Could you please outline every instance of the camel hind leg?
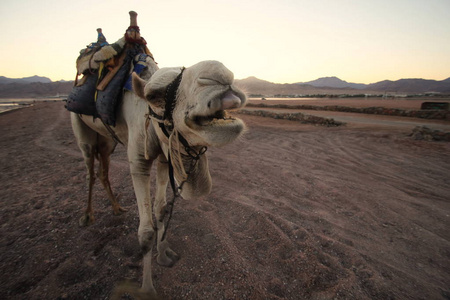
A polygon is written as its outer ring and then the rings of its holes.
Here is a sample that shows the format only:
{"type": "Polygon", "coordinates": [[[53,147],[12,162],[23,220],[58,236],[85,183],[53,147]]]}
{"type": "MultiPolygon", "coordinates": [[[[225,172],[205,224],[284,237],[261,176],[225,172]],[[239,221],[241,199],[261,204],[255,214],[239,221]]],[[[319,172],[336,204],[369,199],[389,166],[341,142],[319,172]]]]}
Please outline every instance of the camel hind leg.
{"type": "Polygon", "coordinates": [[[120,207],[117,200],[112,191],[108,176],[110,157],[115,148],[116,144],[111,138],[102,136],[85,124],[77,114],[71,112],[71,118],[72,128],[83,157],[87,170],[88,198],[87,207],[83,215],[79,221],[80,226],[87,226],[93,224],[95,220],[92,200],[93,192],[93,188],[96,176],[94,170],[95,159],[98,159],[99,163],[98,176],[103,185],[112,204],[114,214],[117,215],[127,210],[120,207]]]}
{"type": "Polygon", "coordinates": [[[95,220],[94,216],[94,212],[92,202],[93,187],[95,182],[94,164],[95,162],[95,148],[91,147],[87,144],[83,145],[84,150],[82,150],[84,158],[85,163],[87,168],[87,174],[86,178],[88,185],[88,204],[83,216],[80,218],[79,222],[80,226],[87,226],[93,224],[95,220]]]}
{"type": "Polygon", "coordinates": [[[71,118],[72,128],[77,141],[77,143],[82,153],[83,157],[87,170],[87,174],[86,178],[88,187],[88,198],[87,207],[83,215],[79,221],[80,226],[86,226],[90,225],[94,223],[94,214],[92,202],[93,187],[95,182],[95,175],[94,168],[95,158],[97,155],[97,133],[86,125],[85,125],[77,114],[71,113],[71,118]]]}
{"type": "Polygon", "coordinates": [[[98,135],[98,144],[97,148],[99,164],[98,172],[97,174],[104,188],[111,203],[113,210],[114,215],[118,215],[122,213],[128,211],[119,205],[117,197],[113,194],[110,183],[109,178],[109,172],[110,156],[113,152],[117,144],[114,140],[98,135]]]}

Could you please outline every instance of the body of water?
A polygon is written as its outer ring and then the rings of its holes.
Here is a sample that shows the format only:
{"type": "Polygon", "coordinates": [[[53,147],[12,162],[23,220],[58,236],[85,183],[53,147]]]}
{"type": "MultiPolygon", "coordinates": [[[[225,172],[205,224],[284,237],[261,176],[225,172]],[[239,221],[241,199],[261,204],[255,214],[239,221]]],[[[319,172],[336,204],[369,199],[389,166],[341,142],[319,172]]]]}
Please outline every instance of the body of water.
{"type": "Polygon", "coordinates": [[[60,101],[61,101],[67,98],[24,98],[10,99],[6,98],[4,99],[0,99],[0,113],[1,113],[21,108],[28,107],[38,102],[60,101]]]}

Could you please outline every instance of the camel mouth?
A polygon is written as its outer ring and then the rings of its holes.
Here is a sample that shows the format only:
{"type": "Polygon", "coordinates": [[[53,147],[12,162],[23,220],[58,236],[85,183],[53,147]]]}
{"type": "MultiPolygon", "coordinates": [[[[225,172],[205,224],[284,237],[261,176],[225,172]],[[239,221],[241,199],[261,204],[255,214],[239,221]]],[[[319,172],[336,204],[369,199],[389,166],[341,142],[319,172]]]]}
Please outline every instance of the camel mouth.
{"type": "MultiPolygon", "coordinates": [[[[185,121],[186,125],[192,129],[198,131],[204,131],[213,130],[213,128],[218,129],[225,130],[228,128],[234,128],[243,121],[231,115],[229,110],[218,110],[213,113],[208,115],[194,115],[186,118],[185,121]]],[[[234,109],[231,111],[235,111],[239,109],[234,109]]]]}
{"type": "Polygon", "coordinates": [[[231,126],[239,120],[230,115],[228,111],[237,110],[241,108],[245,105],[246,100],[245,96],[242,96],[230,89],[220,95],[220,96],[209,101],[207,105],[208,109],[201,112],[195,113],[188,117],[187,123],[191,128],[196,129],[203,130],[207,127],[221,126],[222,127],[232,125],[231,126]]]}
{"type": "Polygon", "coordinates": [[[228,111],[224,110],[219,110],[210,115],[198,115],[191,118],[186,118],[185,123],[195,134],[201,137],[207,146],[222,146],[233,141],[245,131],[245,125],[243,121],[230,115],[228,111]]]}
{"type": "Polygon", "coordinates": [[[195,116],[192,120],[194,124],[201,127],[208,126],[212,126],[216,124],[218,124],[235,121],[236,119],[230,116],[227,111],[223,110],[219,110],[214,113],[214,114],[206,116],[195,116]]]}
{"type": "Polygon", "coordinates": [[[233,112],[242,108],[246,103],[246,96],[238,90],[237,91],[229,89],[225,91],[221,91],[215,95],[209,95],[203,105],[194,106],[189,110],[185,111],[185,124],[191,132],[200,138],[205,145],[212,146],[221,146],[230,143],[240,136],[245,130],[245,125],[243,121],[233,116],[233,112]]]}

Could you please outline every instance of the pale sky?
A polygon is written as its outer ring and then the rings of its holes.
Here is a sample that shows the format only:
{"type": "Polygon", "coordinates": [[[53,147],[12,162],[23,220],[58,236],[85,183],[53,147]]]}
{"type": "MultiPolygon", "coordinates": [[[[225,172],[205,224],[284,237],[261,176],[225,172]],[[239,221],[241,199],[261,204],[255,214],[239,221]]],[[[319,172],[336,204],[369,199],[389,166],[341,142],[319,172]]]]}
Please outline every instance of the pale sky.
{"type": "Polygon", "coordinates": [[[128,11],[133,10],[138,13],[138,23],[141,32],[160,67],[189,66],[203,60],[214,59],[222,62],[240,79],[251,76],[277,83],[291,83],[308,81],[327,76],[336,76],[343,80],[358,83],[372,83],[386,79],[419,78],[442,80],[450,77],[450,0],[184,0],[161,0],[157,1],[113,0],[106,1],[82,0],[0,0],[0,38],[2,42],[0,60],[0,76],[18,78],[36,75],[48,77],[52,80],[73,80],[76,74],[75,61],[81,49],[97,38],[96,28],[101,27],[108,41],[113,43],[121,37],[129,25],[128,11]]]}

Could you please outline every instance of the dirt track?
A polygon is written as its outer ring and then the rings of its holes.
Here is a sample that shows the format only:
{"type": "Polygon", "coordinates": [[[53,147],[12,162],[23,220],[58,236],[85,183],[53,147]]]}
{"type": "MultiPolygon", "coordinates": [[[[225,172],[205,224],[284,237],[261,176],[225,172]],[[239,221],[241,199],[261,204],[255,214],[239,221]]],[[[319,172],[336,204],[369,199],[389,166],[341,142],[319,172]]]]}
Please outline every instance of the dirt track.
{"type": "MultiPolygon", "coordinates": [[[[171,269],[153,265],[155,287],[164,299],[449,299],[450,265],[450,170],[449,143],[416,141],[406,136],[413,128],[354,126],[331,128],[302,125],[294,122],[241,115],[250,129],[240,141],[222,148],[208,150],[214,187],[208,198],[195,201],[180,200],[176,206],[168,238],[182,259],[171,269]]],[[[2,182],[0,281],[0,294],[7,299],[107,299],[115,285],[125,279],[140,280],[142,265],[137,236],[138,216],[124,148],[119,146],[113,156],[111,179],[115,192],[121,195],[121,202],[130,211],[115,218],[99,183],[95,189],[96,224],[82,229],[77,225],[86,200],[85,168],[71,131],[68,113],[61,103],[40,103],[34,106],[0,115],[1,149],[0,177],[2,182]]]]}

